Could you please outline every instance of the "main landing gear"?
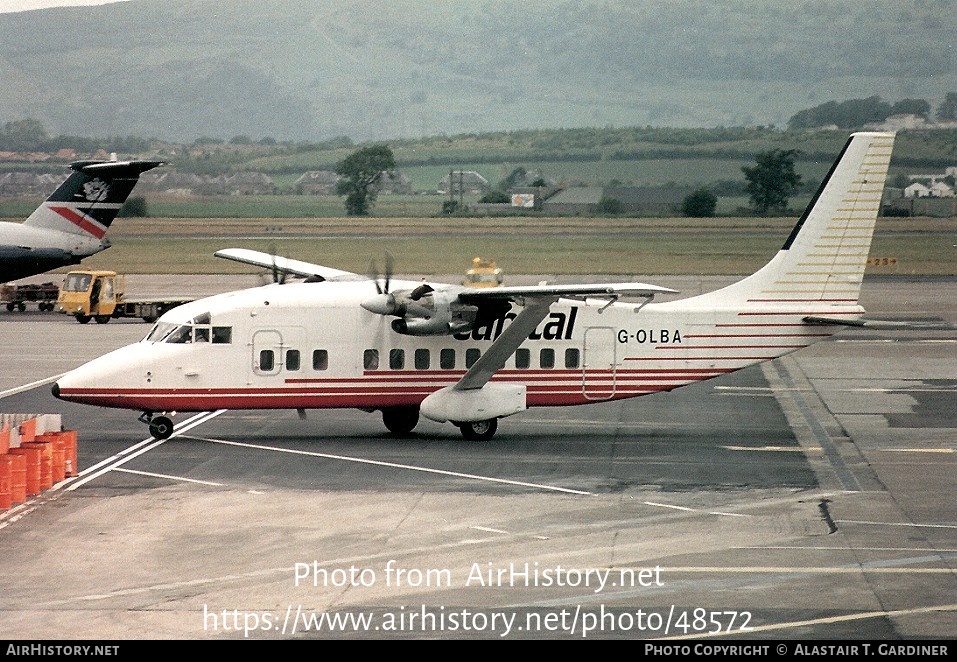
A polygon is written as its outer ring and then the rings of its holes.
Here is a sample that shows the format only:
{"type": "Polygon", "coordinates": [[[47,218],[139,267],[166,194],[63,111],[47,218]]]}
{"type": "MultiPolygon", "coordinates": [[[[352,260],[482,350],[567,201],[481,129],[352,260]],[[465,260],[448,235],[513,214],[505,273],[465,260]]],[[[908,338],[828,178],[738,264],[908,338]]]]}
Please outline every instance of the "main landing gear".
{"type": "MultiPolygon", "coordinates": [[[[387,429],[394,435],[401,437],[409,435],[415,427],[419,419],[419,407],[389,407],[381,410],[383,421],[387,429]]],[[[460,430],[464,439],[471,441],[487,441],[493,437],[497,429],[497,419],[493,419],[469,422],[453,422],[460,430]]]]}
{"type": "Polygon", "coordinates": [[[383,421],[387,429],[393,434],[397,436],[404,436],[409,434],[413,430],[417,423],[419,418],[419,411],[418,407],[390,407],[382,409],[382,415],[383,421]]]}
{"type": "Polygon", "coordinates": [[[151,435],[158,440],[164,440],[169,438],[173,431],[174,426],[172,420],[166,416],[153,416],[152,412],[145,412],[137,419],[147,424],[151,435]]]}
{"type": "Polygon", "coordinates": [[[454,423],[459,427],[464,439],[471,441],[486,441],[491,439],[494,435],[497,429],[497,420],[496,418],[479,421],[454,423]]]}

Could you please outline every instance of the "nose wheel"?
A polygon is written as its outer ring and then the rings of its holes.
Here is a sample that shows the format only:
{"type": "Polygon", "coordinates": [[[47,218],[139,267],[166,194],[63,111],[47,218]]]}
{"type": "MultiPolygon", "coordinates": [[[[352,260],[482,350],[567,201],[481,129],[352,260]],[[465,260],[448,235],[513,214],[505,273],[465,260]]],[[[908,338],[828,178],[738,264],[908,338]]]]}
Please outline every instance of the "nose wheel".
{"type": "Polygon", "coordinates": [[[151,436],[158,440],[164,440],[169,438],[173,431],[174,426],[172,420],[166,416],[158,416],[154,417],[151,412],[144,412],[139,420],[148,424],[149,429],[151,436]]]}

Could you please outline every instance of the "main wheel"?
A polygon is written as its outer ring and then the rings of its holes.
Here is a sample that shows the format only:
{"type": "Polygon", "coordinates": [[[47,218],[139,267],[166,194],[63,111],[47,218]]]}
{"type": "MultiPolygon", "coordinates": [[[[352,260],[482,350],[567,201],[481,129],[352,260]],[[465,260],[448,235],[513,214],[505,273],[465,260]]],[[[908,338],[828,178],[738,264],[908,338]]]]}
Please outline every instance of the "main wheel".
{"type": "Polygon", "coordinates": [[[173,422],[167,417],[161,416],[152,419],[149,424],[149,429],[152,436],[158,440],[164,440],[169,438],[173,431],[173,422]]]}
{"type": "Polygon", "coordinates": [[[390,407],[382,410],[383,421],[387,429],[392,433],[396,435],[407,435],[413,430],[419,419],[419,411],[417,407],[390,407]]]}
{"type": "Polygon", "coordinates": [[[497,429],[497,419],[486,419],[488,420],[460,423],[456,423],[465,439],[471,441],[483,441],[490,440],[494,435],[497,429]]]}

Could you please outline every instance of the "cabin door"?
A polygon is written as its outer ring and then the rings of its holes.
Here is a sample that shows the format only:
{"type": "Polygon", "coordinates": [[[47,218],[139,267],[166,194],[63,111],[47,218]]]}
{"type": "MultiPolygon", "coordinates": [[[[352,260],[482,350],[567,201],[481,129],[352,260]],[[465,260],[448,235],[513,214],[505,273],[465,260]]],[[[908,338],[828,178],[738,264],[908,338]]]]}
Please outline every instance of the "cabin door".
{"type": "Polygon", "coordinates": [[[267,330],[262,329],[254,331],[252,339],[252,368],[254,375],[266,376],[278,374],[283,362],[283,335],[277,330],[267,330]]]}
{"type": "Polygon", "coordinates": [[[582,381],[583,396],[590,400],[608,400],[615,394],[617,365],[615,330],[610,327],[591,327],[586,329],[583,342],[582,381]]]}

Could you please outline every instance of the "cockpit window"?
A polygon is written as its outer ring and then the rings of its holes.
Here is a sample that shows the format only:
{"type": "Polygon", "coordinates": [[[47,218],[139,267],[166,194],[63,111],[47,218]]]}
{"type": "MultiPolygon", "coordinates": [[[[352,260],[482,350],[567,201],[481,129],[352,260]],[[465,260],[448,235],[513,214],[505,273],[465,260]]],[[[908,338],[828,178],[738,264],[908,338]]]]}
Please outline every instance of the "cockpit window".
{"type": "Polygon", "coordinates": [[[146,341],[151,342],[161,342],[173,331],[177,328],[177,325],[164,322],[158,322],[146,337],[146,341]]]}
{"type": "Polygon", "coordinates": [[[165,339],[164,342],[169,343],[183,344],[191,342],[192,331],[192,327],[186,325],[182,325],[173,330],[165,339]]]}
{"type": "Polygon", "coordinates": [[[175,324],[167,322],[158,322],[144,339],[145,342],[179,344],[200,343],[231,344],[232,327],[224,326],[209,326],[209,314],[195,318],[192,324],[175,324]],[[206,324],[196,323],[200,318],[205,318],[206,324]]]}

